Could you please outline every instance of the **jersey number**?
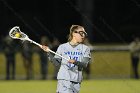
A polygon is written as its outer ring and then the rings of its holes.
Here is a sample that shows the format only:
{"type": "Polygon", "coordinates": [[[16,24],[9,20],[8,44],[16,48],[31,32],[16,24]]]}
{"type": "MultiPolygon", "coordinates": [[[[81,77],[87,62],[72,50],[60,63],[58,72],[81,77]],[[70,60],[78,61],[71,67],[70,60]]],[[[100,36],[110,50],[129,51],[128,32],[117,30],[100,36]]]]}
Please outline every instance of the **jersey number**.
{"type": "MultiPolygon", "coordinates": [[[[74,64],[68,63],[68,65],[70,68],[76,66],[74,64]]],[[[71,59],[77,60],[76,61],[78,60],[78,57],[73,57],[73,58],[70,56],[68,57],[71,59]]]]}

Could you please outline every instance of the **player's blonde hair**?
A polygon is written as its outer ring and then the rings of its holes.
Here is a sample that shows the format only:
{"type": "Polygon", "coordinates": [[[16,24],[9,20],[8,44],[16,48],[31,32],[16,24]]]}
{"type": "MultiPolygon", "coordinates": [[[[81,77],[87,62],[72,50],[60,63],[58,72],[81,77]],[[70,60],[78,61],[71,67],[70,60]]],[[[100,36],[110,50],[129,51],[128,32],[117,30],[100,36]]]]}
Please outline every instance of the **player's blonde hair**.
{"type": "Polygon", "coordinates": [[[79,28],[85,28],[83,26],[77,25],[72,25],[70,28],[70,32],[68,36],[68,41],[71,41],[73,39],[73,35],[72,35],[75,30],[79,28]]]}

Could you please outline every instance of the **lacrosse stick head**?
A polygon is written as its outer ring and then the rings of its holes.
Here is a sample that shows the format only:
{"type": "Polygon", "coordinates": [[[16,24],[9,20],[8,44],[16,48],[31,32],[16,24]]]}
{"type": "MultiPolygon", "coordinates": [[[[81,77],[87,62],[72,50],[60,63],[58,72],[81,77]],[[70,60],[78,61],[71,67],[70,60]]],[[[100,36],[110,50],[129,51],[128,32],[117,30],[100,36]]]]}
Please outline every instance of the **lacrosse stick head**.
{"type": "Polygon", "coordinates": [[[16,26],[12,28],[9,33],[9,36],[14,39],[19,39],[25,41],[26,40],[30,41],[30,40],[26,34],[20,31],[20,30],[19,26],[16,26]]]}

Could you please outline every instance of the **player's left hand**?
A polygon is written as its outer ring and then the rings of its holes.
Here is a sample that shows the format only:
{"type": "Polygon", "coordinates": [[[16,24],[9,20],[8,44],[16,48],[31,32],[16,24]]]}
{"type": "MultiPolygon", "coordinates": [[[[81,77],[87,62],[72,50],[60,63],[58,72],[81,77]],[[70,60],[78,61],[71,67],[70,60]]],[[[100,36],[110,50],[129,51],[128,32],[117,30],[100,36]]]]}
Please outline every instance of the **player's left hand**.
{"type": "Polygon", "coordinates": [[[77,62],[73,59],[70,59],[68,62],[73,64],[73,63],[77,62]]]}

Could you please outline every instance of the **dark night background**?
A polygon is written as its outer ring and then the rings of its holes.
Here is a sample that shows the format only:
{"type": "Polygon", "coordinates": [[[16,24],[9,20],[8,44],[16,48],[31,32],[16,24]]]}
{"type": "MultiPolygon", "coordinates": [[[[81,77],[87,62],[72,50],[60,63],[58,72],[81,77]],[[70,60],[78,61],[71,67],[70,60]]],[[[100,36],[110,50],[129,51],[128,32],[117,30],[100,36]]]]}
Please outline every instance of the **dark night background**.
{"type": "Polygon", "coordinates": [[[138,0],[0,0],[0,35],[1,39],[7,35],[9,31],[12,27],[17,25],[20,26],[22,32],[25,32],[32,39],[38,42],[42,35],[48,36],[52,41],[53,37],[57,37],[60,41],[61,42],[66,42],[67,40],[67,36],[69,32],[69,29],[72,24],[76,24],[83,25],[85,28],[89,36],[88,38],[89,38],[91,42],[100,43],[127,43],[131,41],[132,41],[133,37],[136,36],[140,36],[140,1],[138,0]]]}

